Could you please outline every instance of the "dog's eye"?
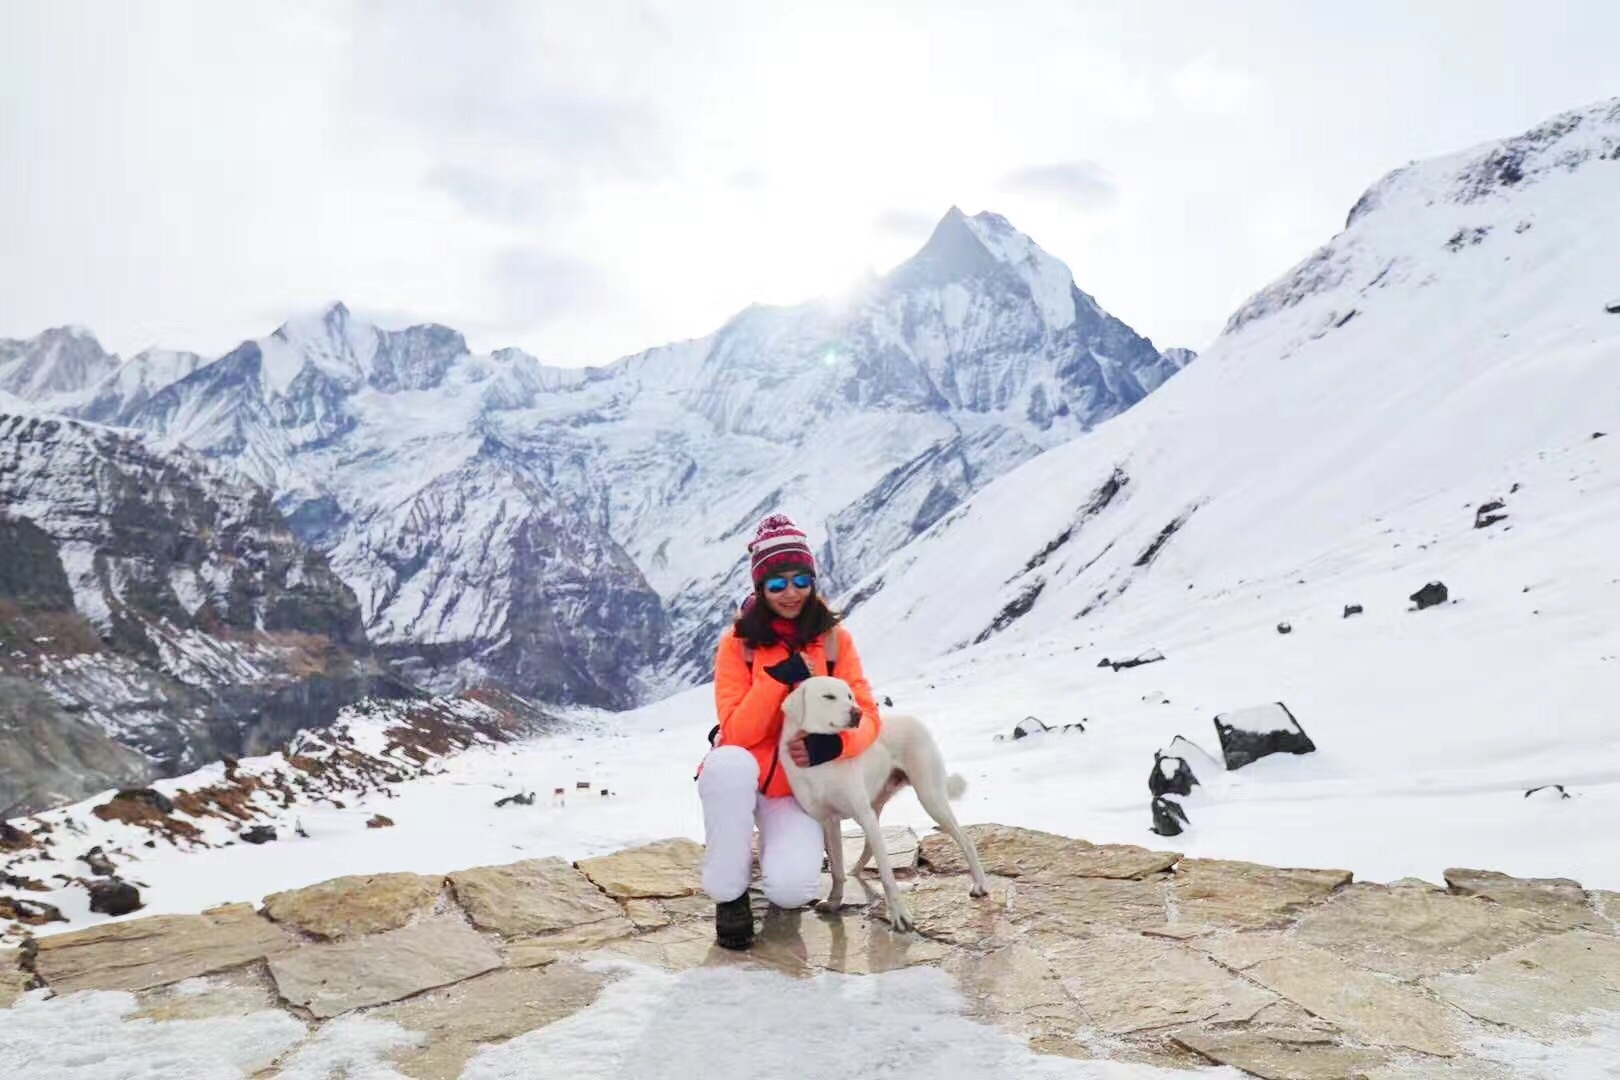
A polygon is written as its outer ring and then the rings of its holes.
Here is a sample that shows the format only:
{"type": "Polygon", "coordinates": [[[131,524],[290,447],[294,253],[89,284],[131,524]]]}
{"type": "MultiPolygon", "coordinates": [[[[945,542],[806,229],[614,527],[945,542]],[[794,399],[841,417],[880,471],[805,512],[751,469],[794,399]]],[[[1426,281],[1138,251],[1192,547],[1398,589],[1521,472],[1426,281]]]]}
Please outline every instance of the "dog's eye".
{"type": "Polygon", "coordinates": [[[823,694],[823,700],[833,701],[837,700],[834,694],[823,694]]]}

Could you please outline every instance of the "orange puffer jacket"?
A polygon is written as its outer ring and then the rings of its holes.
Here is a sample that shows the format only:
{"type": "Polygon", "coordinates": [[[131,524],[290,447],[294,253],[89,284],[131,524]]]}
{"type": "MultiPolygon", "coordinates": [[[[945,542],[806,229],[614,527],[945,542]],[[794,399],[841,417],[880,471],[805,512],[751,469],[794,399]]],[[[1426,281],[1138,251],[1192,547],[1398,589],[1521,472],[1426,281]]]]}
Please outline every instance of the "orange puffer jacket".
{"type": "MultiPolygon", "coordinates": [[[[716,745],[733,745],[747,748],[759,763],[763,794],[773,798],[792,794],[784,769],[778,764],[774,770],[783,721],[782,705],[791,690],[766,674],[764,669],[789,658],[790,652],[784,645],[755,646],[751,667],[745,660],[743,644],[729,628],[721,637],[716,658],[715,696],[720,732],[716,745]]],[[[831,632],[839,636],[833,674],[849,684],[864,715],[858,727],[839,734],[844,744],[840,757],[852,757],[864,751],[877,737],[880,723],[879,710],[848,629],[838,625],[831,632]]],[[[816,638],[799,651],[814,675],[827,674],[825,636],[816,638]]]]}

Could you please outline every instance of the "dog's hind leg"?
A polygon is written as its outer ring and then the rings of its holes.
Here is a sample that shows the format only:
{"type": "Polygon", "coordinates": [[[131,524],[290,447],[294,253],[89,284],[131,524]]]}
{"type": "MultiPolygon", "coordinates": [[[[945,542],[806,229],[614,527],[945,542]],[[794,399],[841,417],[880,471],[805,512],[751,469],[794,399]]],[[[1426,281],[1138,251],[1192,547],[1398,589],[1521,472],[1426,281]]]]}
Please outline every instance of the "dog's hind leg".
{"type": "MultiPolygon", "coordinates": [[[[825,912],[836,912],[842,907],[845,882],[844,854],[841,835],[841,824],[838,818],[825,818],[822,822],[825,847],[831,880],[831,886],[828,897],[817,905],[818,910],[825,912]]],[[[857,877],[860,870],[857,866],[857,877]]]]}
{"type": "MultiPolygon", "coordinates": [[[[885,805],[891,798],[908,784],[908,779],[903,771],[895,770],[890,776],[873,800],[872,806],[874,815],[880,817],[885,805]]],[[[868,903],[874,902],[878,896],[862,874],[873,856],[872,840],[866,839],[862,852],[852,869],[852,875],[864,892],[868,903]]]]}
{"type": "Polygon", "coordinates": [[[943,761],[936,746],[924,733],[925,742],[918,740],[910,777],[920,803],[933,820],[957,843],[967,861],[973,885],[970,891],[970,896],[981,897],[989,894],[989,884],[972,841],[963,831],[956,820],[949,802],[949,786],[943,761]]]}

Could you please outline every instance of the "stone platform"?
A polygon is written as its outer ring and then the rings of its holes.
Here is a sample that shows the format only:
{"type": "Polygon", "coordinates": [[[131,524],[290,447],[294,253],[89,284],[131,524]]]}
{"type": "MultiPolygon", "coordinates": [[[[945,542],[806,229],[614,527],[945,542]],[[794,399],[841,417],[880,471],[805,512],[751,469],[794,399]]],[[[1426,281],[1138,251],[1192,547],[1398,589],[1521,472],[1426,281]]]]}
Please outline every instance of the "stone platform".
{"type": "Polygon", "coordinates": [[[477,1051],[588,1008],[614,974],[581,962],[603,953],[674,971],[722,964],[806,976],[825,971],[864,975],[929,964],[953,975],[977,1017],[1025,1039],[1038,1052],[1190,1069],[1221,1063],[1265,1078],[1510,1078],[1512,1072],[1477,1049],[1504,1036],[1540,1044],[1555,1061],[1560,1044],[1585,1038],[1590,1016],[1620,1013],[1620,897],[1559,879],[1525,880],[1484,871],[1448,870],[1445,885],[1355,883],[1349,870],[1272,868],[988,825],[970,827],[995,886],[988,900],[971,900],[958,852],[943,836],[927,837],[905,882],[919,932],[896,936],[877,911],[848,908],[838,915],[768,910],[758,901],[762,932],[750,953],[730,953],[713,946],[712,904],[699,894],[699,845],[676,839],[574,863],[546,858],[437,876],[389,874],[344,878],[268,897],[261,912],[241,903],[195,915],[136,918],[42,939],[31,949],[0,953],[0,1007],[10,1006],[27,988],[133,991],[141,1007],[126,1019],[197,1019],[278,1010],[308,1027],[310,1040],[334,1020],[358,1013],[392,1021],[426,1038],[393,1054],[394,1068],[421,1080],[455,1077],[477,1051]]]}

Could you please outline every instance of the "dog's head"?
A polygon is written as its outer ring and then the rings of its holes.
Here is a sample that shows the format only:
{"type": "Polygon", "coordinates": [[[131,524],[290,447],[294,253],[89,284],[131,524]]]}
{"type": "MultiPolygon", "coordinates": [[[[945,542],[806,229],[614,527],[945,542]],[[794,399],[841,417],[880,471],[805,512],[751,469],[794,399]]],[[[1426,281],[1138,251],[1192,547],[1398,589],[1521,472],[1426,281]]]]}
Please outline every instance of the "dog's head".
{"type": "Polygon", "coordinates": [[[829,676],[816,676],[801,682],[788,696],[783,706],[788,729],[810,733],[835,733],[858,726],[862,717],[862,713],[848,684],[841,679],[829,676]]]}

